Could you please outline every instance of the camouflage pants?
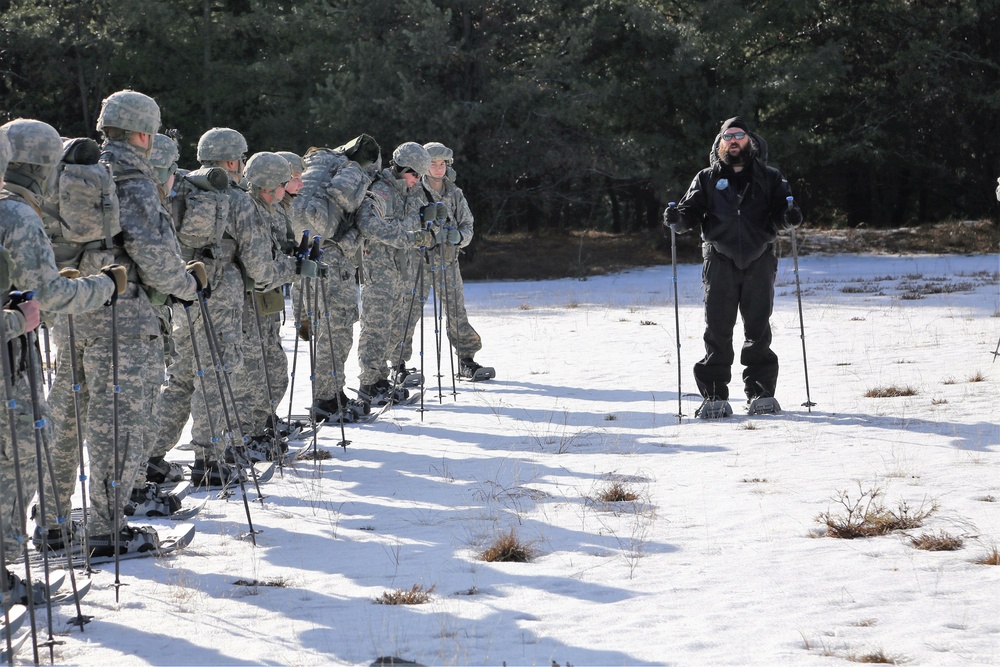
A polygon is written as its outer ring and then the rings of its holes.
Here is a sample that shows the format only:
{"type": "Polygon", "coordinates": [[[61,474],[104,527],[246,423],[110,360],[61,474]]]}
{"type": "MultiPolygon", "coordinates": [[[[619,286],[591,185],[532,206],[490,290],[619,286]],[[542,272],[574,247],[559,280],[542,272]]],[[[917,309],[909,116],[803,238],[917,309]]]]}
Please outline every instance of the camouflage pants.
{"type": "Polygon", "coordinates": [[[380,244],[376,244],[364,252],[364,280],[361,291],[362,303],[358,352],[361,385],[372,384],[389,377],[388,361],[398,355],[392,348],[393,331],[402,332],[404,308],[409,303],[404,300],[404,289],[409,289],[413,284],[404,287],[404,267],[407,251],[398,251],[380,244]]]}
{"type": "Polygon", "coordinates": [[[334,400],[346,384],[344,370],[346,361],[353,345],[354,326],[359,317],[356,271],[353,262],[334,249],[328,256],[329,271],[325,280],[312,280],[315,290],[319,291],[319,304],[315,336],[316,398],[320,400],[334,400]]]}
{"type": "MultiPolygon", "coordinates": [[[[227,426],[218,381],[206,331],[198,304],[194,303],[186,312],[183,304],[176,304],[173,309],[173,337],[175,357],[167,369],[168,382],[160,394],[158,421],[159,434],[155,445],[148,456],[162,456],[178,442],[189,417],[192,421],[191,441],[207,451],[197,451],[197,456],[217,461],[221,453],[213,447],[213,436],[222,444],[227,426]],[[191,337],[193,329],[197,348],[197,360],[191,337]],[[198,377],[198,370],[204,370],[204,375],[198,377]]],[[[241,319],[242,299],[238,311],[234,306],[234,294],[242,296],[242,278],[233,266],[232,272],[238,276],[238,281],[215,293],[206,303],[221,350],[225,369],[232,375],[243,364],[241,351],[242,333],[241,319]]]]}
{"type": "Polygon", "coordinates": [[[405,332],[401,339],[394,335],[392,347],[400,355],[390,361],[395,365],[400,360],[405,363],[412,355],[414,333],[420,319],[433,286],[438,304],[437,312],[431,315],[440,318],[434,324],[433,331],[438,332],[440,319],[447,318],[447,335],[459,358],[472,357],[482,348],[481,338],[469,322],[464,299],[464,286],[457,257],[457,250],[452,246],[438,246],[427,253],[426,257],[416,253],[404,278],[405,300],[408,310],[404,316],[405,332]],[[423,269],[421,277],[419,268],[422,263],[423,269]]]}
{"type": "MultiPolygon", "coordinates": [[[[123,518],[123,509],[139,469],[146,461],[146,440],[154,435],[150,430],[150,416],[154,406],[150,404],[151,384],[160,385],[161,376],[150,377],[149,371],[157,359],[162,366],[163,347],[159,337],[140,335],[119,335],[118,354],[118,404],[120,484],[121,492],[116,502],[115,487],[114,397],[116,393],[113,380],[111,339],[103,337],[81,338],[78,331],[76,344],[77,374],[81,388],[79,395],[83,434],[89,449],[90,473],[87,480],[91,513],[87,534],[94,536],[111,534],[116,516],[123,518]]],[[[56,437],[53,453],[59,498],[66,506],[72,495],[78,474],[77,433],[72,392],[70,355],[61,349],[58,358],[56,379],[49,396],[56,437]]],[[[45,525],[55,525],[46,516],[45,525]]]]}
{"type": "MultiPolygon", "coordinates": [[[[14,462],[14,450],[11,438],[9,411],[5,406],[0,412],[0,518],[4,540],[5,557],[10,558],[20,552],[21,522],[26,519],[28,505],[32,500],[38,488],[38,478],[36,460],[36,448],[31,396],[27,372],[21,372],[12,385],[12,396],[16,404],[14,410],[22,496],[18,496],[14,462]]],[[[18,363],[23,345],[13,341],[15,365],[18,363]]],[[[46,442],[51,443],[51,430],[47,419],[45,429],[46,442]]],[[[41,407],[43,417],[48,415],[48,409],[43,400],[41,407]]],[[[36,363],[37,378],[41,378],[41,365],[36,363]]]]}
{"type": "MultiPolygon", "coordinates": [[[[241,316],[243,364],[241,368],[232,374],[232,387],[236,403],[236,410],[243,434],[248,436],[263,435],[267,420],[271,413],[268,385],[272,378],[269,368],[266,376],[260,335],[258,331],[253,301],[254,296],[253,292],[246,292],[241,316]]],[[[266,325],[262,322],[265,341],[267,337],[266,325]]]]}

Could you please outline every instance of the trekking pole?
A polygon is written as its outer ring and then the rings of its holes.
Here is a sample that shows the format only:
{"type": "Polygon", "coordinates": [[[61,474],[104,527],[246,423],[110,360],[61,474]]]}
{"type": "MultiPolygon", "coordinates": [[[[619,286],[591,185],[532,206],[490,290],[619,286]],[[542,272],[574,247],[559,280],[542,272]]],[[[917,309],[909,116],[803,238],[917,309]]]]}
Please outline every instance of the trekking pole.
{"type": "Polygon", "coordinates": [[[84,443],[82,417],[80,403],[80,396],[81,386],[79,382],[74,319],[70,313],[67,318],[68,344],[69,348],[74,409],[79,459],[79,476],[83,514],[81,528],[83,535],[83,547],[85,570],[89,575],[93,573],[90,561],[89,539],[88,530],[89,523],[88,510],[88,501],[89,495],[84,457],[84,443]]]}
{"type": "MultiPolygon", "coordinates": [[[[330,348],[331,363],[333,368],[331,374],[334,379],[334,384],[337,384],[337,375],[338,361],[335,349],[332,332],[331,317],[326,290],[321,286],[316,289],[322,289],[322,297],[327,337],[330,348]]],[[[344,425],[343,412],[344,408],[341,397],[342,391],[338,390],[337,395],[337,405],[340,415],[339,419],[342,439],[339,445],[343,447],[346,452],[346,446],[352,442],[346,439],[346,433],[344,425]]]]}
{"type": "MultiPolygon", "coordinates": [[[[455,375],[455,357],[457,354],[457,349],[451,339],[450,328],[452,326],[453,312],[457,307],[449,293],[449,285],[448,280],[452,263],[447,261],[446,257],[445,246],[442,244],[441,253],[441,279],[444,286],[443,294],[447,317],[446,331],[448,335],[449,345],[449,357],[452,385],[453,400],[457,400],[457,389],[455,375]]],[[[454,265],[455,271],[459,271],[458,264],[458,254],[456,249],[454,265]]],[[[447,230],[451,230],[455,227],[446,227],[447,230]]]]}
{"type": "Polygon", "coordinates": [[[432,310],[434,319],[435,347],[437,370],[439,397],[439,404],[443,403],[443,375],[441,366],[442,354],[442,332],[441,327],[443,320],[443,308],[442,295],[439,283],[441,277],[437,265],[431,264],[433,294],[432,295],[432,310]]]}
{"type": "MultiPolygon", "coordinates": [[[[41,393],[39,389],[39,379],[35,373],[34,361],[31,357],[31,350],[37,343],[34,331],[26,331],[25,342],[28,356],[27,371],[31,402],[36,461],[36,471],[38,482],[38,508],[41,517],[48,516],[46,505],[46,494],[44,493],[43,452],[42,432],[46,424],[41,408],[41,393]]],[[[50,652],[50,662],[54,661],[54,647],[56,643],[53,630],[51,597],[46,594],[48,640],[42,645],[48,647],[50,652]]],[[[45,581],[49,582],[51,570],[46,527],[41,532],[42,539],[43,573],[45,581]]],[[[31,300],[35,296],[33,292],[11,292],[11,305],[16,306],[19,302],[31,300]]],[[[33,598],[34,590],[28,587],[27,595],[33,598]]],[[[72,547],[67,545],[67,555],[72,547]]],[[[25,513],[25,508],[21,507],[21,513],[25,513]]]]}
{"type": "MultiPolygon", "coordinates": [[[[425,301],[423,294],[423,281],[426,247],[420,247],[421,255],[411,291],[411,298],[406,311],[407,315],[403,325],[398,352],[392,369],[397,369],[404,364],[403,357],[403,352],[406,337],[409,331],[413,316],[413,309],[418,293],[420,294],[421,310],[420,318],[421,330],[421,348],[420,352],[421,360],[421,375],[423,375],[423,308],[425,301]]],[[[401,381],[394,373],[391,394],[388,398],[390,406],[394,401],[398,389],[405,380],[405,376],[401,381]]],[[[423,409],[423,399],[421,395],[421,416],[423,409]]]]}
{"type": "Polygon", "coordinates": [[[44,350],[45,370],[44,374],[46,381],[46,388],[51,391],[52,381],[52,375],[54,368],[51,361],[51,353],[50,336],[47,324],[43,323],[40,326],[43,332],[42,338],[44,350]]]}
{"type": "MultiPolygon", "coordinates": [[[[292,414],[294,398],[294,391],[299,343],[300,338],[299,331],[301,328],[301,317],[303,304],[300,296],[296,304],[294,320],[295,337],[293,351],[292,363],[289,378],[289,388],[288,417],[287,422],[290,428],[292,423],[292,414]]],[[[300,243],[295,253],[296,257],[301,257],[308,252],[310,234],[310,230],[304,230],[300,243]]],[[[312,410],[310,409],[308,414],[312,415],[312,410]]],[[[303,282],[309,278],[302,278],[303,282]]],[[[310,415],[310,422],[314,421],[310,415]]],[[[296,291],[300,288],[295,287],[296,291]]]]}
{"type": "MultiPolygon", "coordinates": [[[[807,411],[811,413],[811,407],[817,404],[811,401],[808,373],[804,324],[801,293],[799,270],[797,248],[797,239],[795,226],[790,229],[790,235],[796,287],[796,292],[800,325],[800,335],[802,346],[805,386],[807,398],[801,405],[807,407],[807,411]]],[[[786,198],[789,210],[794,206],[794,198],[790,196],[786,198]]]]}
{"type": "MultiPolygon", "coordinates": [[[[212,444],[217,454],[219,441],[218,433],[209,403],[204,370],[197,341],[196,330],[190,311],[191,302],[180,302],[183,307],[189,328],[189,334],[191,339],[193,355],[196,366],[196,374],[199,379],[206,410],[206,414],[208,418],[212,444]]],[[[255,535],[252,521],[249,503],[244,483],[240,475],[236,476],[240,478],[240,483],[250,535],[255,535]]],[[[219,387],[221,396],[221,383],[219,387]]]]}
{"type": "MultiPolygon", "coordinates": [[[[215,368],[221,402],[231,444],[235,444],[234,434],[238,435],[247,465],[258,495],[259,502],[263,505],[264,496],[261,491],[256,470],[246,451],[247,438],[243,432],[237,404],[232,390],[229,375],[226,370],[222,353],[203,291],[197,294],[209,349],[215,368]],[[230,414],[226,401],[227,394],[233,411],[233,419],[230,414]],[[234,421],[236,426],[235,432],[233,428],[234,421]]],[[[246,490],[241,476],[237,475],[241,485],[241,489],[246,490]]],[[[251,533],[252,541],[256,547],[255,534],[251,533]]],[[[239,463],[234,448],[234,459],[239,463]]]]}
{"type": "Polygon", "coordinates": [[[996,349],[992,354],[993,354],[993,363],[995,363],[997,356],[1000,356],[1000,339],[998,339],[998,341],[996,349]]]}
{"type": "MultiPolygon", "coordinates": [[[[676,415],[680,424],[684,416],[682,406],[682,379],[681,344],[679,317],[679,298],[677,268],[677,247],[676,232],[674,228],[670,226],[671,238],[672,278],[674,297],[675,325],[675,333],[677,353],[677,365],[678,387],[677,393],[678,403],[678,412],[676,415]]],[[[676,208],[676,202],[668,202],[668,208],[676,208]]]]}
{"type": "MultiPolygon", "coordinates": [[[[313,284],[313,278],[307,278],[305,297],[309,301],[310,333],[309,347],[310,355],[310,377],[312,402],[315,406],[317,399],[317,367],[316,358],[318,347],[318,340],[319,322],[318,318],[319,300],[318,295],[320,287],[313,284]],[[312,295],[310,288],[314,288],[316,293],[312,295]]],[[[318,471],[319,462],[318,451],[318,428],[315,417],[310,409],[310,419],[312,430],[312,446],[314,461],[314,467],[318,471]]],[[[318,263],[323,254],[320,246],[321,236],[315,235],[307,259],[314,262],[318,263]]]]}
{"type": "Polygon", "coordinates": [[[112,396],[114,476],[112,483],[114,494],[114,546],[115,580],[114,586],[116,603],[118,603],[120,587],[124,585],[120,580],[121,517],[119,513],[121,488],[121,474],[124,467],[124,458],[120,454],[127,454],[128,441],[126,439],[125,452],[120,452],[119,396],[120,392],[119,377],[119,341],[117,315],[117,295],[113,295],[110,302],[111,316],[112,380],[113,391],[112,396]]]}
{"type": "MultiPolygon", "coordinates": [[[[3,382],[7,408],[17,500],[15,507],[20,506],[20,511],[16,512],[19,532],[19,549],[24,560],[26,594],[32,642],[34,665],[39,664],[39,657],[36,624],[36,614],[34,598],[34,589],[27,543],[26,511],[24,505],[24,491],[16,427],[17,421],[17,402],[14,396],[12,380],[12,365],[5,323],[0,322],[0,359],[0,367],[3,373],[3,382]]],[[[3,586],[7,586],[7,570],[3,569],[3,586]]],[[[0,246],[0,253],[9,260],[8,251],[0,246]]],[[[13,665],[13,651],[8,651],[9,661],[13,665]]],[[[8,644],[10,639],[8,624],[8,644]]]]}

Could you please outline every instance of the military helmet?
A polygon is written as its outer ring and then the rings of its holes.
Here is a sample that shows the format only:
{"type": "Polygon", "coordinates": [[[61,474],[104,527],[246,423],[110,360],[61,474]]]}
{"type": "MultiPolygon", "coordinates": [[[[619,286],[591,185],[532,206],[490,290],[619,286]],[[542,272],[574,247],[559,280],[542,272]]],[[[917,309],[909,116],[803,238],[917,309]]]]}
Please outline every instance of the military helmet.
{"type": "Polygon", "coordinates": [[[392,161],[395,165],[401,169],[410,169],[421,177],[425,176],[429,171],[431,158],[426,149],[422,146],[414,142],[406,142],[397,147],[393,152],[392,161]]]}
{"type": "Polygon", "coordinates": [[[291,168],[287,160],[276,153],[268,152],[259,152],[250,157],[246,164],[243,175],[249,184],[258,188],[273,190],[287,183],[291,178],[291,168]]]}
{"type": "Polygon", "coordinates": [[[199,140],[197,148],[197,158],[199,162],[235,161],[243,158],[248,148],[247,143],[242,134],[235,130],[228,128],[212,128],[204,133],[199,140]]]}
{"type": "Polygon", "coordinates": [[[447,165],[453,164],[454,160],[453,150],[439,142],[431,142],[423,145],[430,156],[431,160],[444,160],[447,165]]]}
{"type": "Polygon", "coordinates": [[[160,109],[154,99],[144,94],[130,90],[124,90],[112,94],[103,101],[97,124],[97,130],[103,131],[105,127],[111,127],[129,131],[154,134],[158,131],[161,121],[160,109]]]}
{"type": "Polygon", "coordinates": [[[9,162],[47,166],[56,165],[61,159],[63,152],[63,144],[59,133],[50,125],[41,121],[28,119],[17,119],[7,123],[0,128],[0,132],[4,135],[9,143],[10,153],[9,162]]]}
{"type": "Polygon", "coordinates": [[[0,180],[3,180],[3,173],[5,172],[11,156],[11,150],[9,141],[6,136],[6,133],[0,131],[0,180]]]}
{"type": "Polygon", "coordinates": [[[151,166],[158,169],[164,169],[168,168],[179,159],[179,151],[176,142],[169,136],[161,133],[155,135],[150,159],[151,166]]]}
{"type": "Polygon", "coordinates": [[[292,173],[301,173],[305,171],[305,166],[302,157],[292,152],[286,151],[279,151],[275,153],[284,158],[290,165],[292,173]]]}

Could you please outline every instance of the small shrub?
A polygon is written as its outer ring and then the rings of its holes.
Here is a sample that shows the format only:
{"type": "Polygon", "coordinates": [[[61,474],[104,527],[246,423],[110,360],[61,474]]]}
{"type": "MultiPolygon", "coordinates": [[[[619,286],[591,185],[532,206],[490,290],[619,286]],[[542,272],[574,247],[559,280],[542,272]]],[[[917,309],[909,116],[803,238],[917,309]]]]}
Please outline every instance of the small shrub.
{"type": "Polygon", "coordinates": [[[919,508],[913,511],[904,501],[899,504],[896,510],[888,510],[881,501],[882,491],[878,487],[862,491],[859,484],[859,497],[854,501],[846,491],[839,493],[838,500],[847,513],[836,517],[828,512],[821,513],[816,519],[826,526],[826,536],[844,539],[853,539],[885,535],[895,531],[908,530],[920,527],[922,523],[937,507],[933,503],[929,509],[919,508]]]}
{"type": "Polygon", "coordinates": [[[391,591],[386,591],[379,597],[374,600],[375,604],[396,605],[412,605],[428,603],[431,599],[431,595],[436,587],[436,584],[425,590],[422,584],[414,584],[410,590],[398,589],[391,591]]]}
{"type": "Polygon", "coordinates": [[[962,548],[963,544],[963,540],[959,537],[953,536],[946,532],[942,531],[939,534],[931,533],[924,534],[917,537],[911,537],[911,542],[916,549],[931,551],[954,551],[962,548]]]}
{"type": "Polygon", "coordinates": [[[918,392],[910,386],[903,387],[893,386],[887,387],[876,387],[866,392],[864,396],[868,398],[882,398],[915,396],[918,392]]]}
{"type": "Polygon", "coordinates": [[[486,549],[480,553],[480,559],[487,562],[528,562],[534,558],[536,551],[530,543],[521,541],[512,527],[508,532],[498,535],[486,549]]]}
{"type": "Polygon", "coordinates": [[[612,481],[604,488],[598,492],[597,499],[602,502],[632,502],[638,500],[639,496],[635,493],[627,488],[621,481],[612,481]]]}
{"type": "Polygon", "coordinates": [[[995,566],[1000,565],[1000,549],[995,545],[993,545],[986,555],[974,561],[974,563],[984,565],[991,565],[995,566]]]}

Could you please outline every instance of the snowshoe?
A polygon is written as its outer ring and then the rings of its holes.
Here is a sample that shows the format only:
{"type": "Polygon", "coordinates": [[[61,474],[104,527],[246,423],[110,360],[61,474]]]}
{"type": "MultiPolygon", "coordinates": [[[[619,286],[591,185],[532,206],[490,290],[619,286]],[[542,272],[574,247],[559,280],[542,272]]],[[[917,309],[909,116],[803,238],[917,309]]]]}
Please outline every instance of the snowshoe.
{"type": "Polygon", "coordinates": [[[721,399],[712,399],[706,398],[701,405],[695,412],[696,417],[702,419],[720,419],[732,416],[733,412],[730,404],[727,400],[721,399]]]}
{"type": "Polygon", "coordinates": [[[477,363],[470,357],[460,358],[459,369],[459,378],[473,382],[489,380],[495,377],[495,369],[492,367],[485,367],[477,363]]]}
{"type": "MultiPolygon", "coordinates": [[[[125,516],[168,517],[181,509],[181,498],[187,494],[187,488],[181,489],[176,486],[171,490],[154,483],[148,481],[144,488],[133,489],[129,500],[124,507],[125,516]]],[[[185,481],[181,484],[185,487],[190,487],[189,483],[185,481]]]]}
{"type": "Polygon", "coordinates": [[[399,387],[410,388],[423,386],[424,382],[424,375],[416,368],[407,368],[401,364],[395,370],[393,374],[393,381],[395,386],[399,387]]]}
{"type": "Polygon", "coordinates": [[[88,543],[91,550],[91,558],[114,558],[117,544],[117,551],[119,556],[132,553],[141,553],[159,550],[159,537],[156,530],[151,526],[135,526],[127,525],[119,532],[117,541],[113,534],[100,535],[89,537],[88,543]]]}
{"type": "Polygon", "coordinates": [[[210,462],[203,459],[196,460],[191,468],[191,483],[198,489],[204,489],[221,488],[239,482],[240,477],[245,483],[247,479],[246,473],[241,469],[219,462],[210,462]]]}
{"type": "MultiPolygon", "coordinates": [[[[47,582],[32,577],[33,605],[41,605],[54,598],[58,591],[65,581],[66,575],[62,572],[57,573],[51,573],[47,582]]],[[[4,607],[17,604],[28,605],[28,589],[24,579],[8,570],[7,575],[8,592],[4,597],[4,607]]]]}
{"type": "Polygon", "coordinates": [[[405,388],[392,386],[387,379],[382,379],[372,385],[361,385],[358,391],[359,399],[368,404],[369,408],[372,406],[379,407],[398,403],[404,401],[409,396],[409,392],[405,388]]]}
{"type": "Polygon", "coordinates": [[[748,400],[747,407],[747,411],[749,415],[773,415],[781,413],[781,407],[774,397],[756,397],[748,400]]]}
{"type": "Polygon", "coordinates": [[[146,472],[146,481],[158,484],[162,484],[180,482],[184,481],[186,477],[186,471],[184,467],[173,461],[168,461],[161,457],[152,457],[147,461],[146,472]]]}
{"type": "Polygon", "coordinates": [[[276,447],[272,437],[261,435],[252,437],[244,446],[232,445],[228,446],[224,453],[224,459],[226,463],[247,467],[255,463],[266,461],[273,461],[284,456],[288,449],[287,440],[279,440],[276,447]]]}

